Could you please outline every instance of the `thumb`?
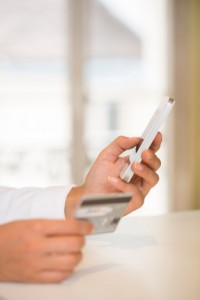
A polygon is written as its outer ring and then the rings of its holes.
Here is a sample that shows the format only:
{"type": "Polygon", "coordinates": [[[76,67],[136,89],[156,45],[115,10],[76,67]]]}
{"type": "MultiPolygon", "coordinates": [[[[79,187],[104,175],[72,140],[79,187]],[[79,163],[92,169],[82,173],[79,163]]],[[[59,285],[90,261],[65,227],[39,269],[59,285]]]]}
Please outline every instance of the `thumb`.
{"type": "Polygon", "coordinates": [[[109,158],[111,158],[111,160],[115,161],[117,157],[125,151],[130,149],[134,147],[139,143],[140,139],[139,137],[131,137],[119,136],[107,147],[101,152],[101,158],[107,158],[109,154],[109,158]]]}

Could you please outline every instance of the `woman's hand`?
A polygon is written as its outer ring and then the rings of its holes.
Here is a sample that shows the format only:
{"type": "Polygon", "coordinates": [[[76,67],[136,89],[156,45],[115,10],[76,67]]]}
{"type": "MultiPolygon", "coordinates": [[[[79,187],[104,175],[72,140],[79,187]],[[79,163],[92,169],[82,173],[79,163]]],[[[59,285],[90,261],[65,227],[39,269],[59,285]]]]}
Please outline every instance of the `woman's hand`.
{"type": "Polygon", "coordinates": [[[161,164],[160,160],[155,154],[158,150],[160,148],[162,137],[161,133],[158,133],[153,142],[149,150],[144,151],[142,155],[142,162],[133,164],[132,168],[134,172],[134,175],[131,181],[127,183],[121,180],[119,176],[121,171],[127,160],[127,157],[122,157],[120,156],[123,152],[136,146],[139,142],[141,138],[130,138],[122,136],[119,137],[115,140],[99,154],[93,165],[88,173],[86,177],[85,182],[82,186],[72,189],[67,198],[65,210],[67,216],[71,216],[80,199],[81,196],[86,195],[104,193],[129,192],[133,192],[133,197],[128,206],[125,214],[127,214],[142,206],[143,203],[146,196],[149,192],[158,182],[159,178],[156,172],[159,168],[161,164]]]}
{"type": "Polygon", "coordinates": [[[92,231],[92,226],[88,222],[71,220],[39,220],[17,221],[5,224],[0,226],[0,281],[29,282],[52,283],[63,281],[71,275],[74,269],[81,260],[82,257],[81,250],[84,244],[84,236],[92,231]]]}

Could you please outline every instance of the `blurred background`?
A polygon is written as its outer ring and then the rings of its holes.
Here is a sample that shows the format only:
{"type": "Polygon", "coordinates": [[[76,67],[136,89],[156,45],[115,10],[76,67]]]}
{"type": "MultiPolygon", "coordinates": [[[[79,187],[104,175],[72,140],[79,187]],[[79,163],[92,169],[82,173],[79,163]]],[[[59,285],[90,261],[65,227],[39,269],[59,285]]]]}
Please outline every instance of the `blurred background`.
{"type": "Polygon", "coordinates": [[[119,135],[140,136],[158,104],[166,95],[176,99],[176,106],[163,128],[163,143],[158,155],[162,161],[162,166],[159,171],[160,181],[148,196],[144,205],[136,214],[162,214],[170,211],[200,208],[200,123],[199,119],[200,107],[200,1],[196,0],[36,0],[0,0],[0,185],[17,187],[32,186],[65,185],[71,182],[78,184],[82,182],[87,171],[102,148],[119,135]]]}

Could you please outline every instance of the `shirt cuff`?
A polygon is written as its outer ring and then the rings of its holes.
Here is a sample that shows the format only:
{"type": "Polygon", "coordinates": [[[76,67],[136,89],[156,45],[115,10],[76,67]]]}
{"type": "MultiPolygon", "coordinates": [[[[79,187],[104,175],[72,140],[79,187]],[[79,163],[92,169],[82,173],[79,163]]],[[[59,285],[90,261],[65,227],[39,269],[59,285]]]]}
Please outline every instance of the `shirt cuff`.
{"type": "Polygon", "coordinates": [[[40,190],[39,192],[35,194],[34,198],[32,199],[31,214],[30,218],[43,218],[60,219],[64,219],[65,217],[64,209],[67,196],[70,191],[70,190],[75,186],[71,185],[67,187],[49,187],[41,189],[40,190]]]}

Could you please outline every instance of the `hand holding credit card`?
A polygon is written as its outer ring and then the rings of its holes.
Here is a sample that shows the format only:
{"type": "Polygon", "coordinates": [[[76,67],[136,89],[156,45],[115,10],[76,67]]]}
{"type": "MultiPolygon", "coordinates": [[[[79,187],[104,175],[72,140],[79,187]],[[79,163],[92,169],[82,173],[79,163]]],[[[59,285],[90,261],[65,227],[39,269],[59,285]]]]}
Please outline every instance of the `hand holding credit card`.
{"type": "Polygon", "coordinates": [[[126,208],[133,195],[132,193],[119,193],[115,194],[102,194],[91,196],[87,196],[82,198],[80,204],[75,212],[74,217],[77,219],[87,220],[93,224],[94,228],[93,234],[113,232],[116,228],[121,218],[124,214],[126,208]]]}

